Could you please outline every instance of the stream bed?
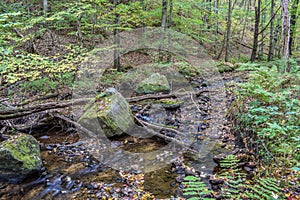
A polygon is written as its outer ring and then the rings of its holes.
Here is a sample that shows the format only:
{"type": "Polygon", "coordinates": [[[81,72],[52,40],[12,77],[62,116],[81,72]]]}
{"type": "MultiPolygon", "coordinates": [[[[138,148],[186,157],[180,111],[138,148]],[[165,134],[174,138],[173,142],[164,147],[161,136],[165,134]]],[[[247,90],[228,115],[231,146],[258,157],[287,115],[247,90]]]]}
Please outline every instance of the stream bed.
{"type": "MultiPolygon", "coordinates": [[[[190,175],[200,177],[210,187],[209,180],[217,166],[213,160],[216,155],[229,152],[233,150],[234,137],[230,134],[230,130],[226,126],[227,120],[217,121],[219,128],[217,133],[209,134],[209,130],[213,133],[212,126],[217,125],[212,123],[211,113],[213,109],[212,98],[227,98],[223,97],[212,97],[204,93],[195,97],[187,96],[180,99],[186,104],[176,107],[162,109],[161,104],[150,100],[131,104],[131,109],[135,116],[141,120],[174,128],[182,133],[189,132],[193,134],[188,137],[178,137],[181,141],[188,140],[188,147],[181,147],[169,161],[165,162],[164,157],[157,157],[157,161],[163,164],[153,171],[150,165],[148,171],[139,170],[139,166],[129,170],[120,170],[101,162],[87,150],[85,141],[74,131],[67,132],[56,129],[45,132],[38,132],[32,134],[40,142],[44,171],[35,177],[31,177],[19,184],[0,183],[0,199],[148,199],[169,199],[183,197],[182,189],[184,188],[183,181],[185,176],[190,175]]],[[[124,152],[135,153],[144,153],[162,150],[170,142],[154,136],[141,138],[126,134],[110,139],[113,149],[122,157],[124,152]]],[[[223,78],[216,81],[215,87],[203,81],[192,82],[193,91],[204,89],[216,90],[218,86],[223,87],[223,78]]],[[[221,99],[221,101],[213,103],[221,105],[222,112],[214,114],[224,114],[228,101],[221,99]]],[[[162,129],[159,132],[171,137],[174,132],[162,129]]],[[[234,78],[225,80],[230,82],[234,78]]],[[[155,162],[151,162],[155,168],[155,162]]]]}

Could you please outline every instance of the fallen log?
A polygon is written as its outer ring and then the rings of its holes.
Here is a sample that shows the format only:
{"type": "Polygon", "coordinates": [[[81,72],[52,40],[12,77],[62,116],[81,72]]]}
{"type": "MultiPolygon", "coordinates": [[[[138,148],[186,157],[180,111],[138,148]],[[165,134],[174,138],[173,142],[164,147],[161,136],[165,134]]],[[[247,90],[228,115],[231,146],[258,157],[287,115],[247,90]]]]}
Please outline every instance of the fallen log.
{"type": "Polygon", "coordinates": [[[133,103],[145,100],[153,99],[157,100],[167,98],[176,98],[180,96],[187,95],[194,95],[198,96],[202,94],[202,93],[213,92],[209,90],[200,90],[196,92],[182,92],[166,94],[161,94],[159,95],[155,94],[140,96],[130,98],[126,98],[126,99],[129,103],[133,103]]]}
{"type": "Polygon", "coordinates": [[[49,110],[68,107],[74,105],[78,105],[89,102],[91,100],[89,99],[80,99],[76,100],[67,102],[52,102],[41,104],[36,105],[29,107],[24,108],[20,108],[5,110],[0,111],[0,120],[5,120],[12,119],[25,116],[36,113],[44,111],[49,110]]]}
{"type": "MultiPolygon", "coordinates": [[[[82,99],[78,99],[69,101],[57,102],[52,102],[44,103],[26,107],[20,107],[2,110],[0,110],[0,120],[6,120],[13,119],[26,116],[32,114],[44,111],[56,109],[60,108],[64,108],[76,105],[87,103],[92,99],[90,98],[84,98],[82,99]]],[[[164,94],[156,95],[158,94],[140,96],[136,97],[128,98],[125,99],[130,103],[133,103],[141,101],[150,99],[154,99],[159,100],[157,99],[172,98],[176,98],[183,95],[194,95],[198,96],[202,94],[202,93],[211,92],[213,92],[209,90],[201,90],[197,92],[180,92],[176,93],[164,94]]],[[[25,102],[20,105],[26,105],[29,103],[25,102]]],[[[44,98],[39,98],[42,99],[44,98]]]]}

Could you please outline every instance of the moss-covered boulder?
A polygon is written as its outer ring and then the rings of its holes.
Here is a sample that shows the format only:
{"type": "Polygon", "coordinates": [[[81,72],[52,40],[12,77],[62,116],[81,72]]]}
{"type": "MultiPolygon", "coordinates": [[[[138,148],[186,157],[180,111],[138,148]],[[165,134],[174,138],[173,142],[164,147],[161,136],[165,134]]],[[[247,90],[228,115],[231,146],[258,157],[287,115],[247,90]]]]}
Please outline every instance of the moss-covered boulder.
{"type": "Polygon", "coordinates": [[[186,63],[178,63],[174,66],[176,66],[179,72],[187,78],[191,78],[196,76],[200,74],[200,72],[196,67],[186,63]]]}
{"type": "Polygon", "coordinates": [[[167,93],[170,91],[170,87],[169,83],[167,79],[164,75],[160,75],[159,73],[154,73],[148,78],[147,78],[140,83],[138,85],[135,91],[136,91],[137,94],[151,94],[163,92],[163,93],[167,93]]]}
{"type": "Polygon", "coordinates": [[[96,134],[104,133],[108,137],[117,136],[115,135],[120,135],[131,127],[134,123],[133,117],[128,103],[124,97],[116,90],[113,88],[109,88],[104,92],[97,96],[94,101],[90,103],[87,107],[85,112],[81,118],[79,119],[79,123],[96,134]]]}
{"type": "Polygon", "coordinates": [[[42,163],[40,155],[40,149],[38,141],[34,137],[30,135],[24,134],[17,134],[4,141],[0,145],[0,179],[5,180],[12,182],[20,182],[27,176],[34,173],[40,171],[42,167],[42,163]]]}

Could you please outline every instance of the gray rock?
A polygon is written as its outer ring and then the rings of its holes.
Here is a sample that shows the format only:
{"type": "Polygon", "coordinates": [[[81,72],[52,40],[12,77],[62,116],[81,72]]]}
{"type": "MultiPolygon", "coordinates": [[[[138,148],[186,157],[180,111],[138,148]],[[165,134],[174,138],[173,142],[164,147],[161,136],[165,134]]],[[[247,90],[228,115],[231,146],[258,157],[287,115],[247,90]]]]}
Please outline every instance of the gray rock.
{"type": "Polygon", "coordinates": [[[113,88],[108,88],[105,92],[101,94],[96,97],[94,102],[92,102],[88,105],[86,110],[82,117],[79,119],[79,123],[88,129],[99,135],[104,133],[108,137],[117,136],[115,135],[120,135],[128,130],[134,123],[133,117],[128,103],[124,97],[116,90],[113,88]]]}
{"type": "Polygon", "coordinates": [[[167,79],[164,75],[160,75],[159,73],[154,73],[148,78],[147,78],[140,83],[138,85],[136,89],[135,90],[137,94],[151,94],[163,92],[163,93],[167,93],[170,91],[170,87],[169,83],[167,79]]]}
{"type": "Polygon", "coordinates": [[[20,182],[27,176],[33,173],[40,171],[42,167],[42,163],[40,155],[40,149],[38,141],[34,137],[30,135],[24,134],[17,134],[4,141],[0,145],[0,179],[5,180],[12,182],[20,182]]]}

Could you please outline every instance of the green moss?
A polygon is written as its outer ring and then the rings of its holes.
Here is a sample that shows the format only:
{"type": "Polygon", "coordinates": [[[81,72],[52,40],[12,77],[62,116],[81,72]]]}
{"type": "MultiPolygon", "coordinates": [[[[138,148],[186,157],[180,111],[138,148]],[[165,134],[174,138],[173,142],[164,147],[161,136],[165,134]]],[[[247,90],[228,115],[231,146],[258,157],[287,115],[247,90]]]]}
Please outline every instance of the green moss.
{"type": "Polygon", "coordinates": [[[109,137],[122,134],[125,131],[134,123],[129,106],[127,102],[122,95],[115,90],[109,89],[97,96],[94,102],[91,102],[88,108],[83,115],[79,120],[79,122],[89,129],[95,132],[98,132],[96,128],[100,126],[104,133],[109,137]]]}
{"type": "Polygon", "coordinates": [[[193,77],[194,77],[200,74],[200,71],[195,67],[189,64],[184,62],[181,62],[176,64],[178,71],[183,75],[188,78],[193,77]]]}
{"type": "Polygon", "coordinates": [[[176,99],[161,99],[163,100],[159,100],[154,103],[158,103],[162,104],[163,107],[168,108],[175,108],[180,107],[181,104],[183,104],[183,101],[176,99]]]}
{"type": "Polygon", "coordinates": [[[153,74],[148,78],[142,81],[137,87],[135,91],[139,94],[150,94],[162,92],[169,92],[170,90],[170,86],[166,77],[157,73],[153,74]]]}
{"type": "Polygon", "coordinates": [[[39,156],[40,156],[40,152],[37,141],[33,141],[34,138],[30,136],[24,134],[20,134],[15,137],[18,137],[14,144],[10,138],[2,143],[3,148],[7,150],[7,152],[10,152],[13,157],[21,162],[22,162],[22,168],[28,170],[35,169],[37,165],[38,165],[40,161],[39,156]],[[30,142],[33,142],[37,144],[30,144],[30,142]]]}

